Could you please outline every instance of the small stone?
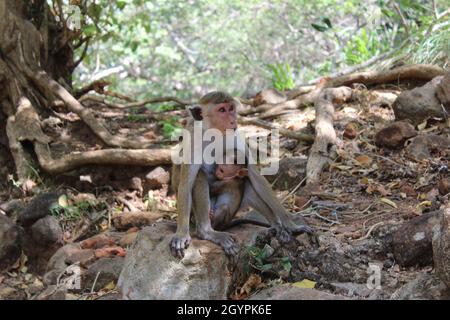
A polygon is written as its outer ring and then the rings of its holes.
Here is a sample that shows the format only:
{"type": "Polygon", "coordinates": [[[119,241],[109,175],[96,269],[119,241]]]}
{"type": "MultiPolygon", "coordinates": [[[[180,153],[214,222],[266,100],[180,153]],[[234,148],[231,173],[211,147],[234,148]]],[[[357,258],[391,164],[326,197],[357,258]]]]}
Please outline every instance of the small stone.
{"type": "Polygon", "coordinates": [[[397,149],[403,147],[406,140],[413,137],[417,135],[417,133],[414,128],[411,124],[405,121],[399,121],[391,124],[378,132],[375,136],[375,141],[376,145],[380,147],[384,147],[392,149],[397,149]]]}
{"type": "Polygon", "coordinates": [[[345,127],[344,131],[343,136],[348,139],[352,139],[356,138],[357,134],[357,129],[355,124],[353,123],[348,123],[345,127]]]}

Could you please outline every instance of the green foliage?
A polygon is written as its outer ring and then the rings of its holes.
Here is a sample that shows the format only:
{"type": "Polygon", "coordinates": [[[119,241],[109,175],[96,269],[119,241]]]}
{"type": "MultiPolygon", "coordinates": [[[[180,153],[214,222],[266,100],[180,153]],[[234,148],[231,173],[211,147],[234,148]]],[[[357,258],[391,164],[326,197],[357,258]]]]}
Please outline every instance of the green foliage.
{"type": "Polygon", "coordinates": [[[253,267],[261,272],[268,271],[274,271],[281,267],[288,272],[292,269],[292,265],[289,257],[276,257],[278,258],[271,257],[272,254],[267,251],[266,247],[261,248],[254,246],[247,246],[246,249],[247,253],[249,256],[250,263],[253,267]]]}
{"type": "Polygon", "coordinates": [[[89,213],[104,210],[108,207],[105,203],[101,203],[95,204],[88,201],[82,201],[74,205],[64,205],[58,204],[54,205],[51,209],[51,214],[56,217],[60,220],[67,221],[72,221],[80,219],[88,215],[89,213]]]}
{"type": "Polygon", "coordinates": [[[345,56],[347,65],[359,64],[365,61],[378,54],[387,48],[387,43],[380,41],[378,35],[376,31],[371,31],[368,33],[365,29],[361,29],[360,34],[353,37],[346,45],[344,49],[345,56]]]}
{"type": "MultiPolygon", "coordinates": [[[[88,6],[82,9],[82,36],[91,38],[86,56],[74,73],[74,87],[81,87],[104,73],[109,74],[108,80],[112,82],[110,90],[126,93],[138,100],[165,95],[174,95],[183,99],[192,100],[210,90],[223,89],[235,95],[256,92],[271,85],[280,90],[285,90],[304,82],[361,62],[400,46],[409,37],[411,43],[406,51],[413,61],[433,61],[442,65],[447,60],[435,57],[448,56],[446,49],[446,34],[426,33],[426,29],[436,23],[432,3],[421,0],[405,0],[395,1],[381,0],[365,2],[354,0],[320,0],[316,1],[302,0],[272,1],[268,0],[230,1],[123,0],[87,1],[88,6]],[[406,26],[395,6],[395,2],[399,5],[402,15],[406,20],[406,26]],[[267,66],[270,61],[288,61],[290,64],[280,63],[267,66]]],[[[448,8],[448,0],[435,0],[439,14],[448,8]]],[[[84,48],[84,44],[76,50],[75,59],[79,58],[84,48]]],[[[172,131],[169,124],[166,131],[172,131]]]]}
{"type": "Polygon", "coordinates": [[[167,118],[160,121],[158,123],[161,127],[164,138],[168,140],[172,140],[172,138],[179,135],[181,131],[182,127],[179,124],[179,117],[173,116],[168,118],[167,118]]]}
{"type": "Polygon", "coordinates": [[[272,82],[272,86],[276,89],[280,91],[289,90],[293,88],[295,84],[289,63],[281,63],[269,64],[268,67],[272,74],[271,80],[272,82]]]}

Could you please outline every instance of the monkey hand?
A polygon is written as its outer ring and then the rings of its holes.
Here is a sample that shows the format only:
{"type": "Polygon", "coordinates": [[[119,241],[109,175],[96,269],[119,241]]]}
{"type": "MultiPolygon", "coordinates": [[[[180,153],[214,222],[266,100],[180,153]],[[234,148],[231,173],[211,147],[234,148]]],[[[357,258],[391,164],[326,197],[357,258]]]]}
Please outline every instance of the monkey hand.
{"type": "Polygon", "coordinates": [[[171,252],[174,257],[180,258],[180,259],[184,257],[184,250],[188,248],[191,242],[191,237],[187,234],[180,234],[176,233],[171,240],[170,245],[171,252]]]}

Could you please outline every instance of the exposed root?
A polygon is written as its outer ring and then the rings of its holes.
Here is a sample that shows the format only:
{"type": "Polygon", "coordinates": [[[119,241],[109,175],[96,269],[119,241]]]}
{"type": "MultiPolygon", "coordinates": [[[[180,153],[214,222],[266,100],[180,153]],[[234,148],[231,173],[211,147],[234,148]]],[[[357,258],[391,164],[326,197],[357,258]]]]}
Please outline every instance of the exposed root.
{"type": "Polygon", "coordinates": [[[336,135],[333,125],[334,109],[333,103],[341,103],[350,99],[352,95],[352,89],[345,87],[341,87],[337,88],[328,88],[323,90],[320,94],[315,103],[316,116],[315,125],[316,136],[314,144],[311,148],[306,169],[307,175],[307,184],[317,183],[320,179],[320,175],[323,169],[330,161],[335,151],[336,135]]]}

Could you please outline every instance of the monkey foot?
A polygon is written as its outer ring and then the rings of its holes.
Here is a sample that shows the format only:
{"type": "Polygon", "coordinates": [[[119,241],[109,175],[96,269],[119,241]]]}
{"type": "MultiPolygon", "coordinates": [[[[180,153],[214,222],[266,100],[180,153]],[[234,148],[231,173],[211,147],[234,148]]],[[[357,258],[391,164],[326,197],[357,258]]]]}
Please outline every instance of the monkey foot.
{"type": "Polygon", "coordinates": [[[274,226],[270,228],[269,227],[269,232],[275,236],[281,243],[287,243],[291,241],[292,239],[292,233],[288,231],[289,230],[282,226],[274,226]]]}
{"type": "Polygon", "coordinates": [[[314,229],[311,227],[307,225],[299,225],[301,226],[297,226],[290,228],[289,228],[291,232],[293,235],[297,235],[301,234],[306,233],[311,235],[314,234],[314,229]]]}
{"type": "Polygon", "coordinates": [[[171,252],[174,257],[180,258],[180,259],[184,257],[184,250],[188,248],[191,242],[191,237],[188,235],[181,235],[175,234],[171,240],[170,245],[171,252]]]}
{"type": "Polygon", "coordinates": [[[222,247],[226,254],[231,256],[235,256],[239,251],[239,246],[234,238],[231,234],[226,232],[211,231],[206,233],[198,236],[202,238],[203,239],[208,240],[222,247]]]}

